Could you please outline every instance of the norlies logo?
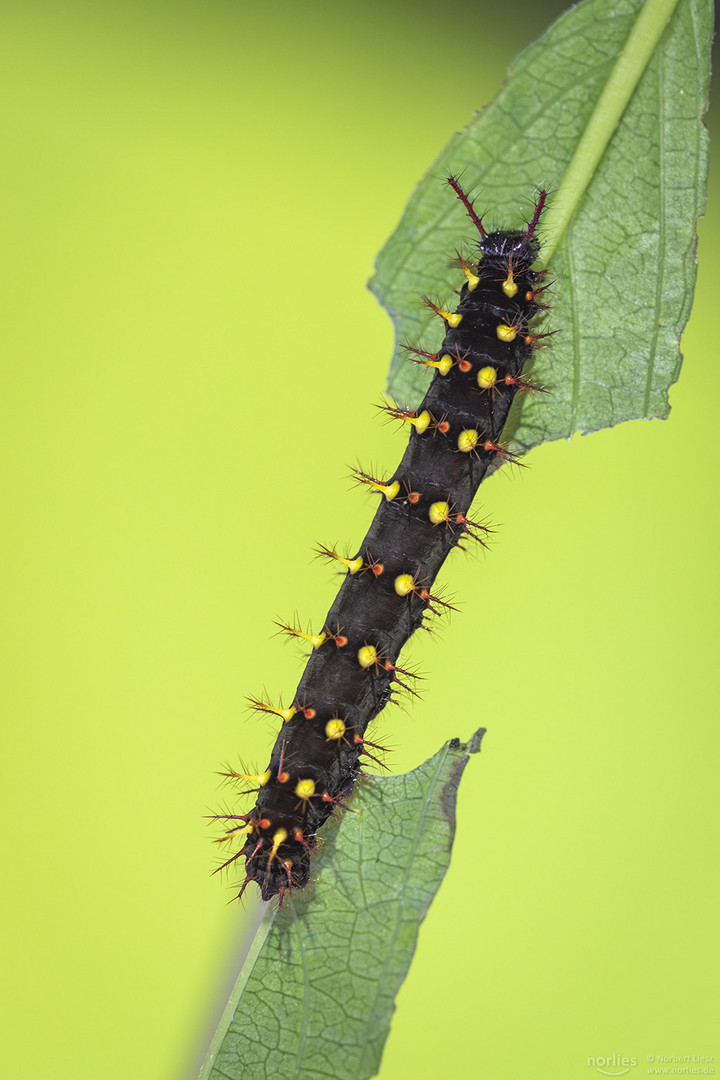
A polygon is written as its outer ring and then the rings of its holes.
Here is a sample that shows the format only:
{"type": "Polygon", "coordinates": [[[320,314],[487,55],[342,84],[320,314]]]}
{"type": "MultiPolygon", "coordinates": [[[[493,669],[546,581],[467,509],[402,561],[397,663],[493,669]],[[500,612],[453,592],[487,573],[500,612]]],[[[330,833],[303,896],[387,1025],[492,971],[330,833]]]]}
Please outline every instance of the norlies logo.
{"type": "Polygon", "coordinates": [[[488,526],[467,516],[478,487],[491,467],[516,458],[499,441],[515,395],[544,391],[522,375],[542,336],[531,331],[531,321],[545,306],[541,303],[543,271],[532,269],[540,250],[536,232],[547,194],[541,191],[530,222],[525,229],[487,232],[456,177],[447,179],[479,233],[479,257],[457,260],[465,275],[458,307],[451,312],[424,298],[446,327],[445,339],[435,354],[406,345],[411,361],[435,371],[429,388],[418,410],[388,407],[386,412],[409,430],[409,443],[393,475],[379,478],[357,470],[356,479],[379,495],[380,504],[366,536],[353,556],[323,546],[318,553],[344,569],[344,581],[321,629],[314,634],[289,625],[281,629],[308,642],[313,650],[290,707],[284,708],[252,699],[253,708],[276,715],[282,723],[266,771],[258,775],[225,770],[226,780],[250,785],[257,794],[256,806],[247,813],[213,815],[228,826],[220,842],[237,848],[217,870],[227,868],[244,856],[246,873],[238,898],[251,880],[258,883],[263,900],[307,885],[317,832],[333,811],[344,808],[365,758],[378,748],[364,738],[368,725],[412,675],[397,665],[406,640],[444,603],[429,591],[450,550],[466,541],[485,543],[488,526]]]}
{"type": "Polygon", "coordinates": [[[602,1075],[608,1077],[620,1077],[624,1076],[639,1063],[636,1056],[630,1056],[618,1054],[613,1054],[608,1056],[587,1057],[587,1065],[594,1068],[602,1075]]]}

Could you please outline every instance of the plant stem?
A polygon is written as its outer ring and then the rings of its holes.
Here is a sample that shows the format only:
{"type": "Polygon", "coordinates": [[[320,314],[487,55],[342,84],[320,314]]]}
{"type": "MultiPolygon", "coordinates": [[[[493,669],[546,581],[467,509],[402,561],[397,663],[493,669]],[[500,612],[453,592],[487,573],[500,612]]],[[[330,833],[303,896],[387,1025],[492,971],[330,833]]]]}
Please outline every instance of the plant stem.
{"type": "Polygon", "coordinates": [[[214,1035],[198,1078],[198,1080],[208,1080],[212,1072],[216,1056],[225,1038],[229,1026],[235,1015],[239,1000],[270,930],[277,912],[277,904],[263,905],[264,910],[241,968],[239,975],[214,1035]]]}
{"type": "Polygon", "coordinates": [[[624,47],[617,60],[545,218],[544,233],[547,238],[542,251],[543,261],[549,261],[571,220],[584,194],[647,65],[652,57],[661,37],[675,10],[678,0],[647,0],[637,17],[624,47]]]}

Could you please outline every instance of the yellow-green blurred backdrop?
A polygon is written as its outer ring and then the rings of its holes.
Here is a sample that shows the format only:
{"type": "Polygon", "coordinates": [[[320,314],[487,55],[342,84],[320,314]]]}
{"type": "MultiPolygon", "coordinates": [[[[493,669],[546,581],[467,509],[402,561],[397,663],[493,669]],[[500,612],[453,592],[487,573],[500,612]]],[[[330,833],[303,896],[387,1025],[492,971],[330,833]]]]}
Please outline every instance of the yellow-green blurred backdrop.
{"type": "MultiPolygon", "coordinates": [[[[365,288],[375,254],[394,226],[412,187],[454,130],[495,93],[510,57],[562,10],[562,4],[416,3],[250,5],[223,1],[38,2],[2,5],[2,258],[3,640],[3,985],[7,995],[0,1075],[19,1079],[190,1080],[234,978],[249,918],[217,880],[202,815],[218,798],[214,771],[224,758],[265,764],[273,727],[244,712],[245,693],[292,694],[302,667],[297,650],[271,638],[274,618],[294,614],[321,622],[337,582],[310,558],[314,542],[359,539],[373,504],[346,481],[348,463],[393,465],[403,441],[374,414],[391,350],[391,323],[365,288]]],[[[636,1056],[635,1076],[646,1075],[648,1055],[717,1055],[716,849],[717,801],[717,323],[717,190],[701,231],[699,289],[669,423],[640,423],[539,449],[527,472],[496,476],[488,485],[482,507],[503,529],[486,557],[455,559],[443,582],[464,608],[437,636],[412,646],[411,658],[427,675],[422,703],[379,724],[397,771],[416,765],[447,739],[486,724],[490,732],[462,787],[454,864],[421,934],[416,961],[400,996],[381,1080],[446,1076],[552,1080],[594,1076],[588,1057],[636,1056]]]]}

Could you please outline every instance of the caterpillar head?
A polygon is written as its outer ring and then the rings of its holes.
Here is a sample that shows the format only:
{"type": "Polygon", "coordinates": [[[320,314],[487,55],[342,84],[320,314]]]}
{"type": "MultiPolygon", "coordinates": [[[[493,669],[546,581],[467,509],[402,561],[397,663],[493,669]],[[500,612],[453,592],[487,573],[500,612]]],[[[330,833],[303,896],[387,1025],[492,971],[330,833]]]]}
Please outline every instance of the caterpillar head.
{"type": "Polygon", "coordinates": [[[539,241],[535,236],[519,230],[497,230],[481,238],[479,246],[483,256],[490,260],[494,259],[511,260],[514,266],[528,268],[535,262],[539,253],[539,241]]]}

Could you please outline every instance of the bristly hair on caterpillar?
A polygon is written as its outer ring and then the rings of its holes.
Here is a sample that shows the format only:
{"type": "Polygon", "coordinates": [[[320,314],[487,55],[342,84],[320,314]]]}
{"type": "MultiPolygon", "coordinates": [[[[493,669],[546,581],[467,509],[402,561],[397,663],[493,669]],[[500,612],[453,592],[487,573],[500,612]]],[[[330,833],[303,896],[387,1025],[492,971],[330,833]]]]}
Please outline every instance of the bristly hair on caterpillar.
{"type": "Polygon", "coordinates": [[[489,470],[505,462],[521,464],[500,438],[517,393],[540,394],[545,388],[522,375],[527,362],[548,335],[531,332],[531,322],[546,306],[542,299],[544,271],[533,269],[539,254],[537,229],[547,196],[541,190],[527,229],[487,231],[457,177],[446,178],[480,236],[476,262],[457,255],[465,278],[456,310],[448,311],[426,297],[423,302],[445,323],[445,338],[436,353],[404,345],[412,361],[434,372],[427,394],[416,410],[383,405],[389,417],[409,429],[409,443],[393,476],[379,479],[357,468],[354,479],[380,497],[380,505],[356,554],[347,556],[322,545],[317,554],[336,563],[343,573],[342,585],[319,634],[280,622],[280,631],[310,646],[310,656],[291,706],[286,709],[252,698],[251,707],[278,717],[282,724],[267,768],[262,774],[223,772],[225,780],[251,784],[258,795],[255,807],[247,813],[212,815],[228,827],[220,841],[240,846],[217,870],[227,869],[244,857],[246,875],[237,897],[254,880],[264,900],[307,885],[319,829],[335,810],[345,810],[364,757],[374,758],[364,737],[366,728],[400,688],[412,692],[413,674],[396,663],[407,640],[438,607],[452,607],[429,592],[448,554],[465,539],[484,544],[490,527],[466,517],[478,488],[489,470]]]}

